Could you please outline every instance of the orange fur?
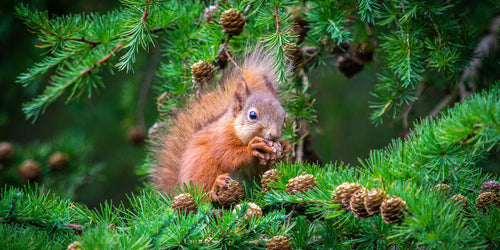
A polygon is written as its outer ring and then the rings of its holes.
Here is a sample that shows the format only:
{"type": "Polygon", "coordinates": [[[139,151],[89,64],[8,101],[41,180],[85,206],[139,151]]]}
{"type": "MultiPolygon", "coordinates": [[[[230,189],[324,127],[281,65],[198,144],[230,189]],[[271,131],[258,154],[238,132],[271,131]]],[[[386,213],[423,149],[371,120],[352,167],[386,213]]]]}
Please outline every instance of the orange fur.
{"type": "MultiPolygon", "coordinates": [[[[241,170],[255,169],[264,170],[264,166],[258,166],[247,142],[242,141],[241,134],[248,135],[252,138],[256,136],[264,137],[263,132],[265,127],[247,128],[241,131],[235,131],[235,116],[241,115],[236,107],[238,101],[234,94],[238,91],[238,84],[243,78],[246,85],[255,95],[262,96],[263,101],[276,97],[270,97],[269,88],[265,83],[266,78],[277,88],[276,77],[274,73],[271,59],[258,51],[248,56],[241,67],[241,71],[235,70],[218,88],[203,94],[196,100],[188,104],[185,109],[179,112],[166,130],[158,133],[155,148],[156,164],[153,168],[151,175],[153,183],[157,188],[168,192],[177,185],[191,181],[202,184],[205,190],[211,188],[217,176],[226,173],[235,173],[241,170]]],[[[283,122],[270,120],[268,124],[274,125],[283,122]]]]}

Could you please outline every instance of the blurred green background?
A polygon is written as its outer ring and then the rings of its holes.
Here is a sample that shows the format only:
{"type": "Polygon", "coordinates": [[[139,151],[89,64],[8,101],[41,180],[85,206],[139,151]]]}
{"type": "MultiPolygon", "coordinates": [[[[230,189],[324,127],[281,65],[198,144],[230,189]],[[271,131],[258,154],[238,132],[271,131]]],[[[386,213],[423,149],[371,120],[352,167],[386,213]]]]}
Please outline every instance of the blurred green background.
{"type": "MultiPolygon", "coordinates": [[[[36,38],[14,15],[15,1],[1,1],[0,6],[0,141],[8,141],[20,147],[38,142],[45,142],[72,136],[83,136],[91,145],[92,155],[89,164],[102,163],[104,171],[78,188],[73,198],[77,201],[93,207],[105,200],[124,201],[127,194],[136,191],[143,180],[135,174],[135,168],[143,162],[147,149],[144,145],[134,146],[127,139],[127,131],[137,124],[136,116],[138,95],[141,87],[148,78],[152,67],[151,51],[139,55],[135,64],[135,72],[130,73],[120,72],[102,74],[106,86],[90,99],[82,98],[78,101],[66,104],[63,97],[48,108],[44,115],[40,116],[36,122],[26,120],[22,111],[22,103],[27,102],[40,93],[47,83],[47,79],[42,79],[25,89],[15,82],[17,75],[25,71],[41,58],[42,49],[35,48],[36,38]]],[[[323,163],[331,161],[342,161],[356,166],[358,157],[362,159],[368,157],[369,150],[381,148],[402,134],[402,123],[400,118],[377,127],[369,122],[369,101],[373,99],[370,95],[376,81],[376,73],[381,65],[376,54],[373,62],[367,63],[363,71],[350,80],[339,73],[333,60],[310,72],[311,92],[316,100],[316,108],[318,112],[318,122],[309,128],[313,135],[313,147],[323,163]]],[[[118,0],[73,1],[37,0],[28,2],[31,7],[40,10],[48,10],[50,14],[57,15],[76,13],[105,12],[121,6],[118,0]]],[[[411,115],[412,119],[419,115],[425,114],[439,101],[434,96],[442,95],[444,90],[435,87],[426,89],[427,96],[411,115]]],[[[154,123],[157,116],[155,100],[157,93],[150,89],[144,111],[146,129],[154,123]]],[[[0,170],[0,175],[4,174],[6,170],[0,170]]]]}

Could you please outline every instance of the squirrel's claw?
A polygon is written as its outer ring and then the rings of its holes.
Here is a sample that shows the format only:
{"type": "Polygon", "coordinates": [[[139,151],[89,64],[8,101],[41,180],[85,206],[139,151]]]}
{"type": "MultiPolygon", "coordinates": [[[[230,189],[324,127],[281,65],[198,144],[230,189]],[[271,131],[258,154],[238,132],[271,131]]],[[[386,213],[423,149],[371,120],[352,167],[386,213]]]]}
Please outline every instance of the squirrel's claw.
{"type": "Polygon", "coordinates": [[[217,195],[216,193],[218,189],[224,187],[230,180],[231,179],[228,173],[223,174],[219,175],[218,175],[210,191],[209,195],[210,199],[217,201],[219,200],[217,195]]]}
{"type": "Polygon", "coordinates": [[[283,147],[280,142],[269,141],[260,137],[255,137],[249,144],[249,148],[252,152],[252,155],[258,159],[260,165],[269,165],[274,164],[276,160],[280,159],[283,153],[283,147]]]}

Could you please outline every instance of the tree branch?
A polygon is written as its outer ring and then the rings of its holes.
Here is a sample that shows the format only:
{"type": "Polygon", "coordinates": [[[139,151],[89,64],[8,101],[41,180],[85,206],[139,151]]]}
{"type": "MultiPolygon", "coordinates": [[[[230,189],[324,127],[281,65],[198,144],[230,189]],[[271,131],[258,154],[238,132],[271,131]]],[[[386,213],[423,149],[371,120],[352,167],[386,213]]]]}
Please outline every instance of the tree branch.
{"type": "Polygon", "coordinates": [[[112,56],[120,49],[125,45],[125,42],[121,42],[123,43],[118,44],[111,53],[110,53],[94,64],[85,70],[81,71],[80,73],[82,76],[89,73],[97,66],[105,62],[112,56]]]}

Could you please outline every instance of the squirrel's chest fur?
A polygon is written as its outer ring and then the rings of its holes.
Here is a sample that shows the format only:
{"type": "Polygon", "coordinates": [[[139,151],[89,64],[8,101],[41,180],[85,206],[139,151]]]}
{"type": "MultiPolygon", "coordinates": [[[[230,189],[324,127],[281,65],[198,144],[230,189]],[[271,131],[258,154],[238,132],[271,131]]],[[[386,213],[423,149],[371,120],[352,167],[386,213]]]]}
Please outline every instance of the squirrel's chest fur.
{"type": "Polygon", "coordinates": [[[197,183],[213,183],[218,175],[225,173],[229,173],[232,178],[245,181],[253,178],[257,173],[252,156],[245,145],[238,139],[234,130],[232,122],[228,119],[220,118],[196,132],[188,141],[185,148],[190,150],[184,150],[180,160],[180,170],[179,177],[181,183],[187,183],[190,181],[197,183]],[[246,158],[249,160],[240,161],[246,158]]]}

